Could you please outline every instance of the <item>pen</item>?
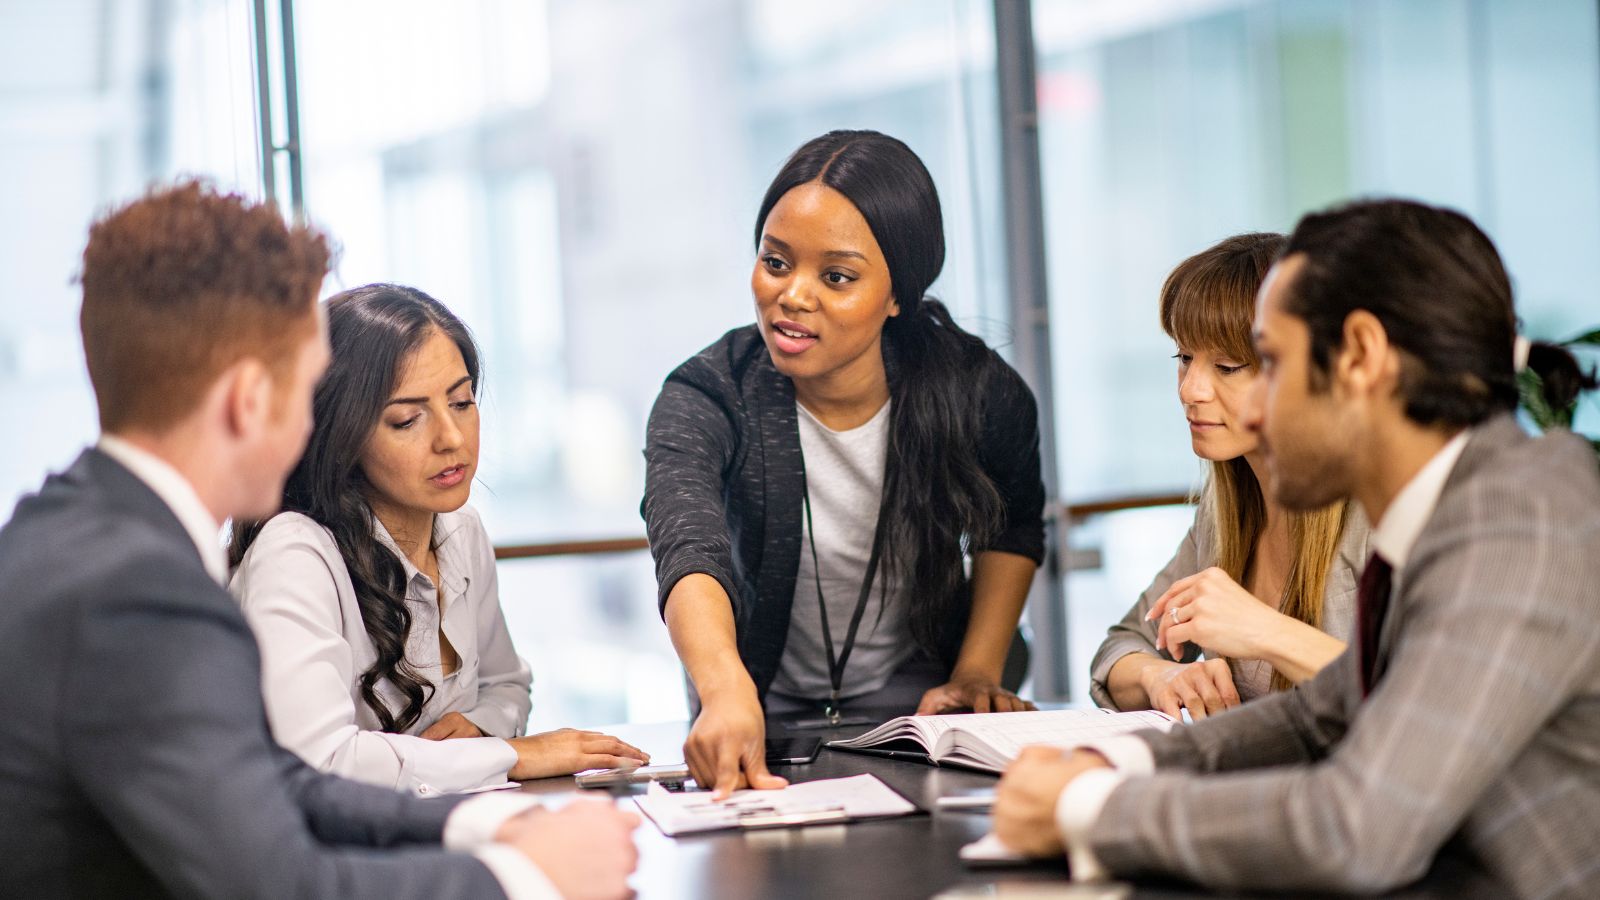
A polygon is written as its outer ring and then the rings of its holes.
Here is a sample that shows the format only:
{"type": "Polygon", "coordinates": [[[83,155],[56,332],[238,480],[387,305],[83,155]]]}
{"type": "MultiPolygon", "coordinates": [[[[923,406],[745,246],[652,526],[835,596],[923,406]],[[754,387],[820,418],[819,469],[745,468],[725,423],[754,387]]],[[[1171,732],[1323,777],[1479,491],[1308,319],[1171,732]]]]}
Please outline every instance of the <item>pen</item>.
{"type": "Polygon", "coordinates": [[[991,808],[994,804],[995,798],[993,794],[984,794],[980,795],[964,795],[939,797],[936,801],[936,808],[950,810],[974,810],[991,808]]]}

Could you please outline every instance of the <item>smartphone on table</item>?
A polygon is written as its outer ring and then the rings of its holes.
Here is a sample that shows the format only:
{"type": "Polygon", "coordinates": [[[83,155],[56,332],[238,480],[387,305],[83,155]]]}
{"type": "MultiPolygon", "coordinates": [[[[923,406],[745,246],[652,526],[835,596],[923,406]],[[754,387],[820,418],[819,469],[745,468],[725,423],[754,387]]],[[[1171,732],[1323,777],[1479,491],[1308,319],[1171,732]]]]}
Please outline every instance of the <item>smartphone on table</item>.
{"type": "Polygon", "coordinates": [[[768,766],[805,764],[813,762],[820,751],[822,744],[822,738],[811,736],[799,737],[770,737],[766,738],[765,760],[768,766]]]}
{"type": "Polygon", "coordinates": [[[686,765],[681,764],[595,769],[576,773],[575,780],[579,788],[607,788],[661,781],[666,786],[680,785],[689,779],[689,771],[686,765]]]}

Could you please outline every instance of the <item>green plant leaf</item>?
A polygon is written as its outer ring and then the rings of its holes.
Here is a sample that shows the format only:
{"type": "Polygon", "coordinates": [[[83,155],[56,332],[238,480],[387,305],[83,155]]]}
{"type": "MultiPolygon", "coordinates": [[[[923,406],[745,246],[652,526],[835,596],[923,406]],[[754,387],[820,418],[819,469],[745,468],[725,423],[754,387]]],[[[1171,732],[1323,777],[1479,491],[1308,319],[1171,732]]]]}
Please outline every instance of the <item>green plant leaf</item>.
{"type": "MultiPolygon", "coordinates": [[[[1539,375],[1531,369],[1525,369],[1517,373],[1517,385],[1520,405],[1542,432],[1555,428],[1571,429],[1579,405],[1585,394],[1581,394],[1565,409],[1555,409],[1546,401],[1542,390],[1543,382],[1539,375]]],[[[1570,349],[1575,349],[1581,346],[1600,347],[1600,328],[1595,328],[1558,343],[1570,349]]],[[[1600,438],[1583,435],[1592,445],[1596,454],[1596,462],[1600,465],[1600,438]]]]}
{"type": "Polygon", "coordinates": [[[1572,409],[1556,410],[1545,399],[1542,389],[1542,379],[1533,369],[1525,369],[1517,374],[1517,384],[1521,406],[1527,411],[1535,423],[1543,432],[1555,427],[1570,428],[1573,414],[1572,409]]]}

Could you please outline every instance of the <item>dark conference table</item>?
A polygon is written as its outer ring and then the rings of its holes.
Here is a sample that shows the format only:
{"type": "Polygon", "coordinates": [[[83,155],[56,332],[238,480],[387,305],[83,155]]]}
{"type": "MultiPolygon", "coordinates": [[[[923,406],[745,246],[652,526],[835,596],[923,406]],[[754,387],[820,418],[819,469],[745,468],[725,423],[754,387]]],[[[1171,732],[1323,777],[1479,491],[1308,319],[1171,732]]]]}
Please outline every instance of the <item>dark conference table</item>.
{"type": "MultiPolygon", "coordinates": [[[[989,832],[990,816],[985,812],[935,810],[937,797],[994,790],[997,776],[824,748],[813,763],[773,769],[793,782],[872,774],[924,811],[904,817],[844,824],[709,833],[669,839],[647,817],[635,833],[640,853],[640,867],[631,882],[641,900],[751,900],[758,897],[779,900],[869,898],[873,900],[922,900],[936,896],[1041,900],[1045,898],[1188,898],[1214,896],[1179,885],[1072,885],[1064,862],[1050,861],[1020,867],[971,868],[958,859],[959,848],[989,832]]],[[[659,765],[680,761],[688,723],[642,724],[598,728],[646,750],[659,765]]],[[[1471,894],[1459,873],[1446,868],[1399,897],[1457,897],[1471,894]]],[[[578,792],[572,778],[551,778],[523,783],[523,792],[568,796],[578,792]]],[[[829,739],[853,737],[869,729],[859,725],[835,729],[794,732],[829,739]]],[[[611,791],[629,811],[639,811],[626,797],[643,793],[642,785],[611,791]]],[[[767,726],[774,736],[788,733],[781,720],[767,726]]]]}
{"type": "MultiPolygon", "coordinates": [[[[709,833],[669,839],[647,818],[635,834],[640,851],[640,867],[632,882],[641,900],[680,898],[723,900],[823,898],[928,898],[956,885],[987,886],[999,881],[1065,884],[1066,865],[1022,868],[1012,872],[968,870],[956,855],[961,846],[983,836],[989,830],[987,814],[959,811],[934,811],[898,818],[842,824],[709,833]]],[[[996,776],[826,749],[811,764],[777,767],[772,771],[798,782],[871,773],[923,810],[933,810],[936,797],[995,788],[996,776]]],[[[600,727],[647,751],[656,763],[680,762],[688,723],[600,727]]],[[[576,789],[570,777],[523,783],[524,792],[571,793],[576,789]]],[[[864,733],[869,727],[861,726],[798,732],[828,740],[864,733]]],[[[644,792],[640,786],[612,792],[621,798],[644,792]]],[[[768,724],[774,736],[786,733],[780,721],[768,724]]],[[[622,798],[622,807],[637,811],[632,802],[622,798]]]]}

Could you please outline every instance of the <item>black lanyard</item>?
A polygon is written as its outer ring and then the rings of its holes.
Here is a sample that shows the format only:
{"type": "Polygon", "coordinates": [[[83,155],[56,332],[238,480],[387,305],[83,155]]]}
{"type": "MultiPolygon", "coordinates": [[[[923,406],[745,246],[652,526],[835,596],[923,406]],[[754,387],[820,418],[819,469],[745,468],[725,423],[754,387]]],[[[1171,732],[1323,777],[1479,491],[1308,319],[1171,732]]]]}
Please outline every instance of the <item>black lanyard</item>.
{"type": "Polygon", "coordinates": [[[828,618],[827,608],[820,581],[820,574],[809,494],[809,484],[807,479],[804,503],[807,531],[813,563],[813,571],[832,688],[830,699],[824,706],[824,713],[832,724],[837,725],[842,719],[840,700],[843,673],[856,639],[859,625],[867,605],[879,563],[885,528],[885,519],[880,508],[867,567],[841,653],[836,658],[828,618]]]}

